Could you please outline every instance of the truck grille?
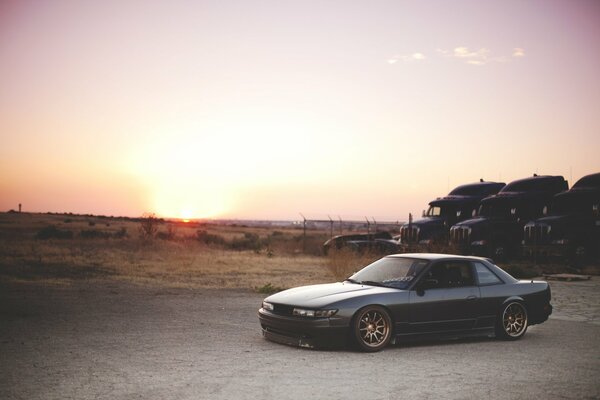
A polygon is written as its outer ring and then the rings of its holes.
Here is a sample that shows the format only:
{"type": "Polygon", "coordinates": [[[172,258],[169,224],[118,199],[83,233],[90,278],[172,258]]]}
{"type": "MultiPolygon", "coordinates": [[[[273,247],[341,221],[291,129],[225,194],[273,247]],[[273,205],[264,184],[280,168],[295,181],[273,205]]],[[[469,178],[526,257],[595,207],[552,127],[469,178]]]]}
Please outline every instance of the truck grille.
{"type": "Polygon", "coordinates": [[[550,226],[545,224],[527,224],[524,229],[524,239],[526,244],[547,244],[549,241],[550,226]]]}
{"type": "Polygon", "coordinates": [[[460,245],[469,245],[470,243],[471,227],[455,226],[450,229],[450,239],[453,244],[460,245]]]}
{"type": "Polygon", "coordinates": [[[417,243],[419,239],[419,228],[416,226],[412,225],[408,225],[406,226],[402,226],[400,230],[401,242],[404,243],[417,243]]]}

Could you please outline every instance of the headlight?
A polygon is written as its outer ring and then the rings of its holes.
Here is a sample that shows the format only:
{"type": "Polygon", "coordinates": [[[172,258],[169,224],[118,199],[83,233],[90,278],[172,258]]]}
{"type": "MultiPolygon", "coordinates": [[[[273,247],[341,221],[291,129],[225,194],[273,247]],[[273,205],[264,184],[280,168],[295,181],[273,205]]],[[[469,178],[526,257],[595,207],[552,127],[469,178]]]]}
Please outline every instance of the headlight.
{"type": "Polygon", "coordinates": [[[264,310],[273,311],[274,309],[274,308],[273,304],[263,301],[262,303],[262,307],[264,310]]]}
{"type": "Polygon", "coordinates": [[[325,317],[330,317],[334,315],[338,310],[337,309],[325,310],[312,310],[306,309],[294,308],[293,311],[293,315],[295,316],[308,317],[320,318],[325,317]]]}

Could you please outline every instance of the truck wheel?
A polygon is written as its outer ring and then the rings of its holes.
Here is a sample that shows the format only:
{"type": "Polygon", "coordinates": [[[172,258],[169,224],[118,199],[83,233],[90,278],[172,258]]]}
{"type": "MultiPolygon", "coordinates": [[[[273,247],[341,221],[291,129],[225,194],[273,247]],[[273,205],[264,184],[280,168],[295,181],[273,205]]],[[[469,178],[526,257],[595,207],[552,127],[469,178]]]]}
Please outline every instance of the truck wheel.
{"type": "Polygon", "coordinates": [[[577,245],[573,250],[572,257],[573,263],[575,267],[579,267],[584,266],[587,260],[588,254],[587,248],[583,245],[577,245]]]}
{"type": "Polygon", "coordinates": [[[492,257],[494,260],[501,261],[506,261],[508,258],[508,250],[506,246],[502,243],[499,243],[492,246],[492,257]]]}

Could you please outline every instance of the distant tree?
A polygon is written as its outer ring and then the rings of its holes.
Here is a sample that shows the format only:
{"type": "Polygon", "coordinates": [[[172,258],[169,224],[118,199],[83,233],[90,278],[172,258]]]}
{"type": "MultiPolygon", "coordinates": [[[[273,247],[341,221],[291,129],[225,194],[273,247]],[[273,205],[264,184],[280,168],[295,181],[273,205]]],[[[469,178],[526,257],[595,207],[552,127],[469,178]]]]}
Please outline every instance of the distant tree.
{"type": "Polygon", "coordinates": [[[156,236],[158,229],[159,220],[154,213],[144,213],[141,218],[139,227],[140,233],[143,239],[147,240],[151,240],[156,236]]]}

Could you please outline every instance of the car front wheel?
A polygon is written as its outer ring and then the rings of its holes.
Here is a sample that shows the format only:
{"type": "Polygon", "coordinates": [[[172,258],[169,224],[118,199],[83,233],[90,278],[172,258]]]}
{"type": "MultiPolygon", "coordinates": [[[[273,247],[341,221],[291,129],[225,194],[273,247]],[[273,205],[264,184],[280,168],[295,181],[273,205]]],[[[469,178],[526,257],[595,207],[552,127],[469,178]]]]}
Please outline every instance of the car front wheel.
{"type": "Polygon", "coordinates": [[[361,351],[374,352],[381,350],[390,342],[392,331],[392,324],[390,316],[385,309],[379,306],[367,306],[358,312],[353,322],[353,331],[355,340],[361,351]]]}
{"type": "Polygon", "coordinates": [[[528,325],[528,321],[527,310],[523,304],[515,301],[516,302],[511,302],[504,306],[501,313],[499,314],[496,326],[496,333],[497,337],[507,340],[516,340],[522,337],[526,332],[528,325]]]}

